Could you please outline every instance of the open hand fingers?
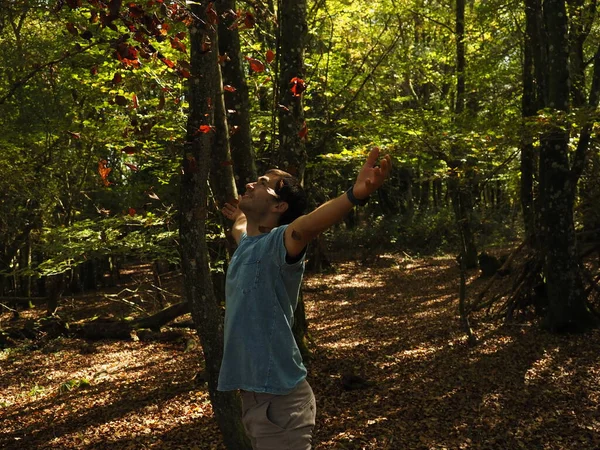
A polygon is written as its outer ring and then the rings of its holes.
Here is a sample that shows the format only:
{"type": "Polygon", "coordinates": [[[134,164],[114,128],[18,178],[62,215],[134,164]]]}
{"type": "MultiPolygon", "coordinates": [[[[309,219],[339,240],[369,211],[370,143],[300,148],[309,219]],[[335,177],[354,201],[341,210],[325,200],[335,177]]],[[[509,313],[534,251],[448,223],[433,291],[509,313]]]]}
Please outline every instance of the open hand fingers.
{"type": "Polygon", "coordinates": [[[373,147],[370,152],[368,156],[364,166],[370,168],[374,167],[379,157],[379,147],[373,147]]]}
{"type": "Polygon", "coordinates": [[[225,203],[225,204],[221,211],[224,216],[231,219],[236,214],[238,209],[237,206],[232,205],[229,203],[225,203]]]}

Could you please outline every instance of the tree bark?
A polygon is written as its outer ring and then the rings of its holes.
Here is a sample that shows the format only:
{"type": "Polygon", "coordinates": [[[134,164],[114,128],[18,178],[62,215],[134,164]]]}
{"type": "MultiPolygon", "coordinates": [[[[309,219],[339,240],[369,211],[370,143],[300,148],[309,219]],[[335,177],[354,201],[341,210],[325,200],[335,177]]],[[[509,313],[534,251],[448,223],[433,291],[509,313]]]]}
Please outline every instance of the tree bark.
{"type": "Polygon", "coordinates": [[[286,108],[279,108],[279,151],[275,160],[277,166],[295,176],[302,181],[304,177],[304,173],[307,159],[304,130],[306,126],[303,108],[303,94],[292,91],[292,81],[295,77],[304,81],[304,52],[307,35],[307,24],[306,20],[307,8],[306,0],[282,0],[280,4],[280,41],[278,50],[280,66],[279,82],[279,103],[286,108]]]}
{"type": "Polygon", "coordinates": [[[530,245],[534,245],[534,240],[536,236],[536,227],[534,201],[534,178],[536,163],[533,134],[530,130],[531,124],[527,122],[534,118],[540,108],[536,87],[535,64],[535,52],[542,44],[539,21],[541,4],[538,0],[525,0],[526,27],[524,41],[523,74],[523,90],[521,108],[523,118],[520,167],[521,171],[520,184],[520,197],[524,223],[525,239],[530,245]]]}
{"type": "Polygon", "coordinates": [[[549,304],[545,325],[553,331],[580,331],[588,328],[596,322],[587,305],[580,259],[578,255],[573,217],[573,191],[575,187],[572,182],[568,158],[569,128],[566,117],[569,110],[569,48],[567,36],[568,22],[564,0],[545,0],[543,14],[547,36],[547,90],[548,106],[554,110],[554,118],[547,126],[541,137],[540,176],[540,193],[542,208],[541,217],[545,240],[545,258],[544,263],[549,304]]]}
{"type": "MultiPolygon", "coordinates": [[[[473,171],[469,169],[468,165],[462,162],[463,151],[460,146],[455,144],[452,149],[452,167],[453,173],[448,184],[448,190],[452,200],[456,223],[460,230],[464,248],[461,252],[461,261],[468,270],[477,266],[477,251],[475,241],[475,236],[472,229],[472,215],[473,201],[472,197],[473,171]],[[458,178],[458,170],[462,176],[458,178]]],[[[456,89],[455,122],[459,130],[463,127],[463,114],[465,107],[465,73],[466,67],[465,44],[465,0],[457,0],[455,14],[456,50],[457,57],[456,70],[457,74],[456,89]]]]}
{"type": "MultiPolygon", "coordinates": [[[[221,69],[222,73],[223,83],[235,89],[232,93],[231,89],[224,93],[226,110],[233,111],[229,117],[229,139],[236,184],[238,192],[244,192],[246,184],[257,179],[257,171],[252,143],[250,123],[250,112],[249,93],[241,57],[239,32],[237,28],[229,29],[234,17],[226,16],[230,18],[221,22],[218,28],[219,49],[220,55],[227,55],[221,69]]],[[[220,18],[229,10],[236,11],[236,0],[223,0],[216,3],[220,18]]]]}
{"type": "Polygon", "coordinates": [[[190,6],[196,20],[190,27],[190,60],[192,72],[189,82],[190,111],[188,118],[186,142],[184,150],[180,213],[180,236],[182,263],[186,299],[190,304],[193,318],[203,349],[208,388],[216,420],[222,433],[227,449],[251,449],[250,445],[245,435],[241,421],[241,409],[239,398],[232,392],[219,392],[217,386],[223,348],[223,318],[216,301],[212,283],[205,225],[208,215],[208,181],[212,147],[215,143],[215,133],[197,133],[201,125],[214,126],[215,114],[211,99],[216,99],[219,92],[218,53],[216,28],[217,14],[212,7],[212,2],[204,1],[190,6]],[[208,44],[209,50],[205,51],[208,44]]]}

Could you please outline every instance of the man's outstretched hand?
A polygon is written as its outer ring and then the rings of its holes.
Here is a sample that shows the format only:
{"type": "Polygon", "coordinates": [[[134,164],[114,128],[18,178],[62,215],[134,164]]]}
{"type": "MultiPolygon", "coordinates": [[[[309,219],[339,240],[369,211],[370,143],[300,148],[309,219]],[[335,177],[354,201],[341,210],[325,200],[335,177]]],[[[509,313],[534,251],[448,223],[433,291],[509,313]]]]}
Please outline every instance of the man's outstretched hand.
{"type": "Polygon", "coordinates": [[[359,173],[353,188],[354,196],[359,199],[364,199],[368,197],[383,184],[385,180],[390,174],[392,165],[391,158],[389,154],[386,155],[379,161],[379,147],[374,147],[370,152],[365,163],[359,173]],[[379,166],[375,166],[379,162],[379,166]]]}
{"type": "Polygon", "coordinates": [[[222,214],[227,218],[235,222],[240,215],[243,215],[243,212],[238,208],[237,204],[232,204],[233,202],[231,203],[225,203],[224,207],[221,210],[222,214]]]}

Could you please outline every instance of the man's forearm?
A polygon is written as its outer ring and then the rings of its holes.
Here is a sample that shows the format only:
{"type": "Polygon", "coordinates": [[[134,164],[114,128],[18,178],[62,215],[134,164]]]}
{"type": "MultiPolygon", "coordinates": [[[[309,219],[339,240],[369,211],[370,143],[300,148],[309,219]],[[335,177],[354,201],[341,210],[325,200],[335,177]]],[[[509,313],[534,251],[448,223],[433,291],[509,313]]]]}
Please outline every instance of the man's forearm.
{"type": "Polygon", "coordinates": [[[305,240],[310,240],[340,221],[350,212],[353,206],[345,193],[323,204],[310,213],[297,219],[294,223],[294,231],[303,235],[305,240]]]}
{"type": "Polygon", "coordinates": [[[241,238],[241,235],[247,231],[247,220],[245,214],[241,214],[237,217],[236,217],[231,230],[233,237],[238,244],[241,238]]]}

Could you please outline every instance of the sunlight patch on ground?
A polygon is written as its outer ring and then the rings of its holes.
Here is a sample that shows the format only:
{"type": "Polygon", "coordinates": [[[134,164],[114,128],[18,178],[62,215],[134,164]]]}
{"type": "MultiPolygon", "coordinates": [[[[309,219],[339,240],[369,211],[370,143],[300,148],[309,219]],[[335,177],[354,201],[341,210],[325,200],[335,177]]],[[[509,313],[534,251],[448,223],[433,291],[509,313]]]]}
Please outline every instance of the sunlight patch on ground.
{"type": "Polygon", "coordinates": [[[544,350],[543,356],[532,364],[532,368],[528,369],[524,376],[525,385],[532,385],[540,382],[545,383],[549,381],[555,383],[561,381],[562,379],[572,377],[575,373],[575,369],[569,366],[571,361],[567,360],[563,361],[557,361],[561,349],[556,348],[549,350],[544,350]]]}

